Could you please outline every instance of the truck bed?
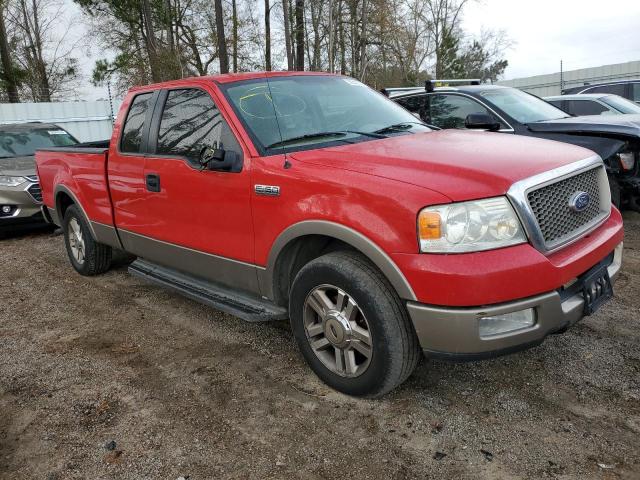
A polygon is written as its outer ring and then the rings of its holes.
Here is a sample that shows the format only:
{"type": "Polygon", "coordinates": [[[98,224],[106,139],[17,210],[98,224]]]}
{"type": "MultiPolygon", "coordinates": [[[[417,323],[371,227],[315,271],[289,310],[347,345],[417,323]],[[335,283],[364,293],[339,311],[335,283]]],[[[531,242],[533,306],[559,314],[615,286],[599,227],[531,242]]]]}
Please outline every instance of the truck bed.
{"type": "Polygon", "coordinates": [[[87,216],[91,221],[110,226],[114,225],[106,172],[109,141],[99,141],[80,144],[70,147],[59,147],[43,149],[36,151],[36,163],[43,196],[43,204],[55,210],[56,194],[63,192],[71,197],[84,208],[87,216]]]}

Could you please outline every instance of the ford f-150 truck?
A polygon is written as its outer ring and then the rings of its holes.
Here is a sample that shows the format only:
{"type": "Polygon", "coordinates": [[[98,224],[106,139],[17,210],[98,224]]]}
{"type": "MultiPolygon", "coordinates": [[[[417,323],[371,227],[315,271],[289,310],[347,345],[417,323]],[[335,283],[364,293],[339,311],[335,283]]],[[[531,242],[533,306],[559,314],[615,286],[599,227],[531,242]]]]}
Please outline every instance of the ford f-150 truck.
{"type": "Polygon", "coordinates": [[[590,150],[551,141],[489,133],[431,130],[401,107],[352,78],[325,74],[279,72],[223,75],[188,79],[132,89],[125,98],[110,142],[88,148],[55,148],[37,151],[36,158],[47,218],[62,227],[71,264],[83,276],[107,271],[114,248],[136,255],[129,272],[249,321],[290,319],[293,334],[306,361],[323,381],[346,394],[374,397],[386,393],[409,377],[421,356],[468,360],[497,356],[541,343],[548,334],[561,332],[602,305],[612,294],[612,282],[620,269],[623,232],[620,212],[611,206],[607,176],[601,159],[590,150]]]}

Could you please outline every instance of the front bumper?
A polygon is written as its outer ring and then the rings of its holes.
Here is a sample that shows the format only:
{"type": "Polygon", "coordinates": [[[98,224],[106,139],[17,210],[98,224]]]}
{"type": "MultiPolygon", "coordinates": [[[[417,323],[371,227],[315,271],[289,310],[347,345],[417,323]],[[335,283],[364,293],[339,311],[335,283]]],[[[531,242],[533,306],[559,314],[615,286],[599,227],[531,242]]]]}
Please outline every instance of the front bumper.
{"type": "Polygon", "coordinates": [[[0,211],[0,230],[6,230],[16,226],[23,225],[38,224],[43,222],[43,218],[41,212],[41,199],[39,186],[37,182],[27,182],[16,187],[0,187],[0,210],[4,205],[10,208],[10,213],[3,213],[0,211]]]}
{"type": "MultiPolygon", "coordinates": [[[[407,306],[422,348],[428,356],[459,360],[472,360],[493,357],[524,349],[541,343],[547,335],[560,331],[574,324],[584,316],[584,300],[581,292],[569,295],[560,289],[516,301],[475,308],[458,308],[436,307],[408,301],[407,306]],[[532,327],[485,338],[481,338],[479,328],[479,319],[523,310],[532,307],[536,313],[536,322],[532,327]]],[[[610,263],[607,268],[611,281],[615,281],[621,266],[623,246],[621,242],[610,257],[610,263]]]]}

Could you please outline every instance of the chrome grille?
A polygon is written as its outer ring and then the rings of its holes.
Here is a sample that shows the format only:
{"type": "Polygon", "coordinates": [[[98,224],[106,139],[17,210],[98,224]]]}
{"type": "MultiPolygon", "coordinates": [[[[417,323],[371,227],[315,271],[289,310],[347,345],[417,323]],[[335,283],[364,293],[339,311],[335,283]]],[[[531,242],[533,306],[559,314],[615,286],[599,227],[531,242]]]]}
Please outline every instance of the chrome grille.
{"type": "Polygon", "coordinates": [[[28,175],[24,177],[30,181],[33,182],[38,182],[38,178],[37,175],[28,175]]]}
{"type": "Polygon", "coordinates": [[[600,179],[602,167],[597,167],[528,192],[527,199],[532,212],[537,222],[542,237],[546,246],[550,248],[578,234],[599,220],[603,215],[600,187],[600,179]],[[578,192],[587,192],[591,200],[585,210],[578,212],[573,210],[570,206],[570,200],[578,192]]]}
{"type": "Polygon", "coordinates": [[[38,183],[35,183],[30,186],[29,186],[27,190],[29,194],[33,197],[36,202],[41,203],[42,201],[42,194],[40,186],[38,183]]]}

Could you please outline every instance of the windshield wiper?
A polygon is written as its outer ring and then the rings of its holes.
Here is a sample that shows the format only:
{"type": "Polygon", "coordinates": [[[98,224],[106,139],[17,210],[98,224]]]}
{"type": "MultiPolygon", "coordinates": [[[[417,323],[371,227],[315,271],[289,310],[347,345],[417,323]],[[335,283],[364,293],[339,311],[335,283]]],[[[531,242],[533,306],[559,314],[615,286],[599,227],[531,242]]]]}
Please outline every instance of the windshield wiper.
{"type": "Polygon", "coordinates": [[[421,125],[425,126],[425,124],[420,122],[403,122],[384,127],[373,132],[377,134],[386,133],[396,131],[405,131],[413,128],[413,125],[421,125]]]}
{"type": "MultiPolygon", "coordinates": [[[[290,143],[295,143],[302,140],[326,137],[344,137],[349,133],[376,138],[385,138],[387,137],[376,132],[364,132],[349,130],[343,130],[341,131],[335,131],[319,132],[310,134],[306,134],[290,138],[270,144],[265,148],[270,149],[280,146],[284,146],[290,143]]],[[[341,140],[346,142],[348,140],[341,140]]]]}

